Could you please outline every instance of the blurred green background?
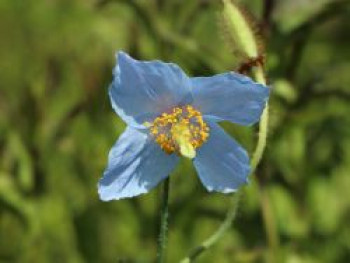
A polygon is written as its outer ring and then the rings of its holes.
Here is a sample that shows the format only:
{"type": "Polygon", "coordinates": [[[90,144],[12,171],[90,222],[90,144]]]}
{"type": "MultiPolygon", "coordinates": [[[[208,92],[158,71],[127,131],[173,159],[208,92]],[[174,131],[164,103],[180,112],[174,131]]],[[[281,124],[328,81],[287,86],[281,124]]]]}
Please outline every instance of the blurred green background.
{"type": "MultiPolygon", "coordinates": [[[[115,51],[124,50],[139,59],[160,59],[177,63],[191,76],[208,75],[236,69],[238,63],[222,35],[219,21],[221,2],[215,0],[0,0],[0,262],[154,262],[159,220],[160,192],[159,188],[146,195],[131,199],[106,203],[99,201],[96,186],[106,164],[108,151],[125,126],[112,110],[107,95],[107,89],[111,80],[115,51]]],[[[253,180],[245,189],[234,226],[218,244],[199,258],[198,262],[279,262],[297,263],[330,262],[350,262],[350,12],[349,1],[315,0],[245,0],[246,10],[257,18],[266,38],[267,73],[272,90],[269,135],[266,153],[255,175],[260,180],[253,180]]],[[[171,177],[170,230],[167,262],[177,262],[218,227],[228,208],[230,197],[222,194],[208,194],[200,183],[191,164],[184,161],[171,177]]],[[[225,128],[252,154],[257,138],[257,129],[223,123],[225,128]]]]}

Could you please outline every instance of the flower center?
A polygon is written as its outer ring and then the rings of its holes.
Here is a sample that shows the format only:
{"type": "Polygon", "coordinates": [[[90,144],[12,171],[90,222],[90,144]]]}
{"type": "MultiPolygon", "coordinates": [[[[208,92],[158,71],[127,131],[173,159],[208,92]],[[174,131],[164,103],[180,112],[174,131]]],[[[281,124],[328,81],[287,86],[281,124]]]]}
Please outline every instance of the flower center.
{"type": "Polygon", "coordinates": [[[175,152],[192,159],[196,154],[196,148],[200,147],[208,139],[209,133],[209,126],[203,121],[202,114],[191,106],[187,105],[188,106],[176,107],[169,112],[163,113],[153,121],[153,122],[150,126],[150,132],[155,140],[166,153],[170,154],[175,152]]]}

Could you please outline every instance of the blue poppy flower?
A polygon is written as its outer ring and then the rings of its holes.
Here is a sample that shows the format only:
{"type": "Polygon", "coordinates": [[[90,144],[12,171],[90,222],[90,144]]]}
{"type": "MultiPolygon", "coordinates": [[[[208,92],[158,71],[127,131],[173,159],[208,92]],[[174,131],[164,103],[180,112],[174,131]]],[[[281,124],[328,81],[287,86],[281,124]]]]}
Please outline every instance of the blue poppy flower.
{"type": "Polygon", "coordinates": [[[117,57],[117,64],[114,70],[114,78],[109,90],[109,94],[112,106],[116,113],[128,124],[127,128],[109,152],[108,165],[98,185],[98,191],[101,199],[107,201],[136,196],[148,192],[169,175],[178,162],[181,156],[191,158],[201,181],[208,191],[215,191],[225,193],[233,192],[241,185],[247,182],[247,178],[250,170],[248,153],[216,123],[220,121],[229,121],[242,125],[250,125],[256,123],[259,119],[269,95],[269,91],[267,87],[254,82],[246,76],[231,72],[208,77],[200,77],[190,78],[175,64],[158,61],[138,61],[123,52],[118,52],[117,57]]]}

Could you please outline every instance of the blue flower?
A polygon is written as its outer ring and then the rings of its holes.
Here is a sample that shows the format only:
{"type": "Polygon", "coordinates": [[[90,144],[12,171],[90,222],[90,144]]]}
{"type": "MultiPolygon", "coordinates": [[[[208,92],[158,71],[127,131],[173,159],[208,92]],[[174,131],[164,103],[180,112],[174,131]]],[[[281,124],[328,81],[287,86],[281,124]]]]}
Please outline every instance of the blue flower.
{"type": "Polygon", "coordinates": [[[101,199],[107,201],[136,196],[148,192],[168,176],[182,156],[192,159],[201,181],[208,191],[215,191],[225,193],[233,192],[241,185],[247,182],[247,178],[250,170],[248,153],[216,123],[220,121],[228,121],[243,125],[252,125],[258,121],[263,110],[269,95],[269,89],[240,74],[230,72],[209,77],[202,77],[190,78],[175,64],[158,61],[136,61],[124,52],[119,52],[117,56],[117,64],[114,70],[114,78],[109,90],[109,94],[112,106],[116,113],[128,124],[127,128],[109,152],[108,165],[98,185],[98,191],[101,199]]]}

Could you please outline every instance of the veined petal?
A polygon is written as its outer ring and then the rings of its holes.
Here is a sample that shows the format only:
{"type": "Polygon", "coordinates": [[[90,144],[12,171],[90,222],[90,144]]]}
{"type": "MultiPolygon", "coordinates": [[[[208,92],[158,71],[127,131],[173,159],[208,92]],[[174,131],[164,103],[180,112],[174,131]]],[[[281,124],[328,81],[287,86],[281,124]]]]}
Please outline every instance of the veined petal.
{"type": "Polygon", "coordinates": [[[156,186],[162,180],[166,178],[176,165],[178,158],[176,155],[168,155],[162,151],[160,147],[145,133],[134,128],[128,127],[112,148],[109,154],[108,165],[98,185],[98,190],[101,200],[106,201],[113,200],[136,196],[147,192],[156,186]]]}
{"type": "Polygon", "coordinates": [[[198,149],[196,157],[194,160],[194,164],[198,173],[199,177],[201,181],[208,191],[215,191],[225,193],[233,192],[241,185],[248,182],[247,178],[250,172],[249,159],[247,152],[217,124],[213,122],[209,122],[210,130],[210,135],[208,141],[203,146],[198,149]]]}
{"type": "Polygon", "coordinates": [[[266,86],[253,82],[250,78],[234,72],[216,75],[212,77],[199,77],[191,79],[193,96],[194,100],[193,105],[205,115],[211,119],[217,121],[227,120],[242,125],[251,125],[258,121],[264,108],[269,95],[269,90],[266,86]]]}
{"type": "Polygon", "coordinates": [[[124,52],[119,52],[117,56],[118,63],[114,71],[114,79],[111,85],[109,94],[112,102],[112,105],[116,112],[130,125],[137,127],[166,111],[178,105],[187,104],[192,102],[192,95],[190,89],[190,80],[182,70],[177,65],[170,63],[166,63],[159,61],[138,61],[132,58],[124,52]]]}

